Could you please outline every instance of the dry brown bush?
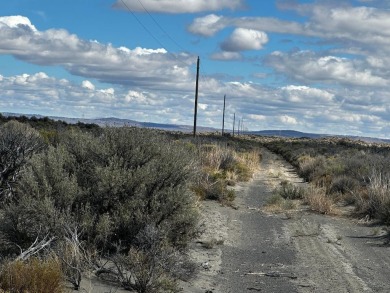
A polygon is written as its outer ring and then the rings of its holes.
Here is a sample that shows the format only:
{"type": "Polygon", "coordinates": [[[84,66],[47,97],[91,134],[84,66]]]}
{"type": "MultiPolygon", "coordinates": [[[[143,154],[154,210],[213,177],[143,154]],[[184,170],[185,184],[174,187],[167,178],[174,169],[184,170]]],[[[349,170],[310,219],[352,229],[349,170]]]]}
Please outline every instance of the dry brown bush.
{"type": "Polygon", "coordinates": [[[202,173],[193,184],[192,189],[197,195],[202,200],[206,199],[217,200],[221,202],[229,204],[235,199],[234,190],[229,190],[226,186],[233,186],[239,181],[246,181],[252,178],[253,174],[258,167],[261,157],[259,150],[251,149],[252,150],[237,151],[232,147],[225,145],[221,145],[217,143],[208,143],[198,145],[198,150],[201,166],[202,173]]]}
{"type": "Polygon", "coordinates": [[[367,188],[366,192],[357,193],[356,207],[357,211],[361,214],[367,215],[371,218],[375,218],[378,219],[386,224],[390,224],[390,176],[379,172],[373,172],[370,178],[370,183],[367,188]]]}
{"type": "Polygon", "coordinates": [[[264,207],[263,206],[263,211],[270,213],[280,213],[288,211],[297,209],[298,203],[299,202],[289,199],[284,199],[280,194],[276,193],[274,193],[267,201],[264,207]]]}
{"type": "Polygon", "coordinates": [[[14,293],[59,293],[66,292],[63,283],[64,278],[63,277],[59,260],[54,257],[49,257],[48,259],[42,260],[38,258],[32,258],[25,262],[20,260],[7,262],[3,266],[0,273],[0,289],[14,293]]]}
{"type": "Polygon", "coordinates": [[[306,192],[304,198],[304,202],[308,204],[312,210],[318,212],[322,214],[335,214],[337,213],[334,202],[333,201],[330,197],[326,195],[326,193],[325,189],[316,187],[311,187],[306,190],[306,192]]]}

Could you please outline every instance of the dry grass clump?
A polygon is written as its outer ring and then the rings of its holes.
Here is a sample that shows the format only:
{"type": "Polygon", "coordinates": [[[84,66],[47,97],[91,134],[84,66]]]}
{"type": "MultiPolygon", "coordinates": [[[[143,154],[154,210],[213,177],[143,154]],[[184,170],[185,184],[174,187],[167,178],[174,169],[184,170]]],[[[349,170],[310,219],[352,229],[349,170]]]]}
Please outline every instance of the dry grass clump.
{"type": "Polygon", "coordinates": [[[295,200],[285,199],[278,194],[273,194],[267,201],[264,207],[263,208],[264,211],[270,213],[281,213],[289,210],[293,210],[297,209],[298,204],[295,200]]]}
{"type": "Polygon", "coordinates": [[[55,258],[50,258],[43,260],[36,258],[32,258],[25,262],[20,260],[7,262],[2,267],[0,273],[0,289],[6,292],[19,293],[59,293],[66,292],[62,281],[64,280],[59,260],[55,258]]]}
{"type": "Polygon", "coordinates": [[[198,151],[200,159],[202,172],[201,176],[192,187],[192,190],[197,194],[200,199],[206,199],[217,200],[226,203],[231,203],[235,197],[234,191],[228,188],[228,186],[233,186],[240,181],[247,181],[252,177],[254,172],[258,168],[261,156],[259,150],[241,151],[237,151],[233,148],[226,145],[214,144],[208,143],[210,144],[202,144],[198,146],[198,151]]]}
{"type": "Polygon", "coordinates": [[[357,194],[356,209],[360,214],[367,215],[371,218],[375,218],[381,221],[386,224],[390,224],[390,176],[386,175],[376,172],[374,172],[370,179],[370,183],[366,191],[357,194]]]}
{"type": "Polygon", "coordinates": [[[224,179],[214,175],[210,175],[205,173],[206,174],[202,174],[201,178],[192,186],[192,190],[193,190],[200,200],[215,200],[219,201],[223,203],[231,203],[235,198],[235,194],[234,190],[228,188],[228,181],[224,179]]]}
{"type": "Polygon", "coordinates": [[[272,196],[267,199],[264,209],[264,211],[274,213],[280,213],[288,210],[292,210],[297,208],[298,202],[295,200],[299,198],[291,195],[286,191],[288,190],[293,191],[294,195],[297,190],[295,186],[291,183],[286,181],[282,181],[280,187],[276,188],[273,192],[272,196]]]}
{"type": "Polygon", "coordinates": [[[312,186],[306,189],[296,186],[290,182],[282,181],[279,187],[275,189],[272,196],[268,199],[264,208],[265,212],[278,213],[296,209],[300,202],[302,202],[310,206],[311,210],[322,214],[326,214],[330,215],[339,214],[335,206],[334,200],[326,194],[325,188],[320,188],[316,186],[312,186]]]}
{"type": "Polygon", "coordinates": [[[253,149],[253,150],[242,152],[238,152],[237,155],[237,162],[238,162],[235,169],[235,172],[240,180],[242,181],[246,181],[250,179],[255,171],[259,168],[259,166],[261,159],[261,154],[259,150],[257,149],[253,149]]]}
{"type": "Polygon", "coordinates": [[[322,188],[314,187],[310,187],[306,192],[304,198],[304,202],[309,205],[312,210],[322,214],[326,214],[330,215],[338,213],[336,211],[336,210],[334,202],[330,197],[326,195],[326,191],[322,188]]]}
{"type": "Polygon", "coordinates": [[[236,179],[240,181],[245,181],[250,179],[259,165],[261,157],[259,150],[241,151],[236,151],[232,148],[227,146],[223,146],[216,144],[207,144],[199,146],[201,165],[204,170],[211,174],[221,174],[224,178],[228,177],[231,179],[236,179]]]}
{"type": "Polygon", "coordinates": [[[277,190],[278,195],[279,194],[285,199],[289,199],[293,200],[298,199],[303,199],[304,195],[304,189],[301,187],[297,186],[292,183],[288,181],[285,180],[280,183],[281,187],[277,190]]]}

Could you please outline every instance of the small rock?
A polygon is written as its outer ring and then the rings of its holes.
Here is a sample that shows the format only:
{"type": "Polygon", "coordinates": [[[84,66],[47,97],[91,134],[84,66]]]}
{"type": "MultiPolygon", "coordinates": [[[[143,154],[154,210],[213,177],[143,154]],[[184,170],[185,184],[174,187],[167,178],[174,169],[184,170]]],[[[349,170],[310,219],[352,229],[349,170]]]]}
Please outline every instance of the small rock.
{"type": "Polygon", "coordinates": [[[209,270],[211,266],[209,263],[210,262],[205,262],[200,265],[206,270],[209,270]]]}

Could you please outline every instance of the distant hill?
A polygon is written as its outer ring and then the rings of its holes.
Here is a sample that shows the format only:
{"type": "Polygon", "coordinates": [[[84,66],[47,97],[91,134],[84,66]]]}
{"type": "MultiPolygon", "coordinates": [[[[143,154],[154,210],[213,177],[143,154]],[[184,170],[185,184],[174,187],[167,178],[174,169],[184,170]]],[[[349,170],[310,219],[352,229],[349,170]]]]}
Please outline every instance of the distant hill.
{"type": "Polygon", "coordinates": [[[291,130],[264,130],[262,131],[252,131],[248,132],[248,134],[264,136],[274,136],[278,137],[297,138],[309,138],[314,139],[326,137],[332,137],[347,138],[355,140],[359,140],[370,143],[390,143],[390,139],[383,139],[370,137],[354,136],[343,135],[321,134],[307,133],[291,130]]]}
{"type": "MultiPolygon", "coordinates": [[[[51,116],[45,116],[37,114],[24,114],[1,112],[3,116],[11,117],[13,116],[17,117],[21,116],[41,118],[47,117],[53,120],[63,121],[69,124],[75,124],[79,122],[87,124],[96,124],[103,127],[108,126],[114,127],[129,126],[158,129],[170,131],[191,132],[193,131],[193,125],[166,124],[147,122],[143,122],[127,119],[122,119],[113,117],[105,118],[88,119],[82,118],[71,118],[51,116]]],[[[390,139],[384,139],[368,137],[352,136],[347,135],[343,136],[339,135],[307,133],[291,130],[262,130],[260,131],[253,131],[245,132],[245,134],[264,136],[275,136],[293,138],[310,138],[315,139],[325,137],[341,137],[373,143],[390,143],[390,139]]],[[[198,132],[220,132],[220,129],[198,126],[197,129],[198,132]]],[[[231,132],[231,130],[226,130],[226,132],[231,132]]]]}
{"type": "MultiPolygon", "coordinates": [[[[133,120],[127,119],[122,119],[113,117],[105,118],[88,119],[82,118],[72,118],[52,116],[46,116],[52,120],[63,121],[69,124],[75,124],[79,122],[90,124],[96,124],[103,127],[106,126],[114,127],[129,126],[158,129],[170,131],[193,132],[193,126],[189,125],[165,124],[148,122],[141,122],[133,120]]],[[[33,117],[40,118],[47,117],[42,115],[36,114],[23,114],[3,112],[2,111],[1,115],[8,117],[16,117],[25,116],[29,118],[33,117]]],[[[196,131],[203,132],[214,132],[218,130],[214,128],[198,126],[196,131]]]]}
{"type": "MultiPolygon", "coordinates": [[[[111,127],[131,126],[147,128],[151,128],[171,131],[192,132],[194,127],[189,125],[166,124],[147,122],[141,122],[127,119],[123,119],[111,117],[109,118],[87,119],[83,119],[89,122],[87,123],[93,123],[97,124],[101,126],[113,126],[111,127]]],[[[196,131],[207,132],[212,132],[216,131],[216,128],[204,127],[199,126],[196,131]]],[[[79,121],[84,122],[83,120],[79,121]]]]}
{"type": "Polygon", "coordinates": [[[263,130],[261,131],[251,131],[247,133],[254,135],[267,136],[276,136],[294,138],[299,138],[303,137],[312,138],[319,138],[329,136],[331,135],[321,134],[305,133],[297,131],[291,130],[263,130]]]}

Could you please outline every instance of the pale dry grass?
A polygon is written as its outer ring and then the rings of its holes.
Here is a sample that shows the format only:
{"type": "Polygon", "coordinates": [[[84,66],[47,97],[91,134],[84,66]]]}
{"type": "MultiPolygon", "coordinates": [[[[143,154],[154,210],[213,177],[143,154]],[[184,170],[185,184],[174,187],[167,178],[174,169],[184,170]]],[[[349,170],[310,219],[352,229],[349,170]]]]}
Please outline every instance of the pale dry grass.
{"type": "Polygon", "coordinates": [[[231,149],[215,144],[207,144],[200,147],[200,153],[201,163],[202,167],[206,169],[211,172],[217,172],[220,170],[230,170],[236,159],[236,153],[231,149]]]}
{"type": "Polygon", "coordinates": [[[389,175],[378,172],[373,172],[369,179],[370,184],[365,192],[361,192],[356,194],[356,208],[359,213],[367,215],[370,218],[376,218],[380,220],[384,223],[389,224],[390,222],[390,179],[389,175]]]}
{"type": "Polygon", "coordinates": [[[262,210],[267,213],[273,213],[275,214],[293,210],[296,210],[298,207],[298,201],[287,199],[282,198],[279,194],[273,194],[267,201],[265,205],[263,206],[262,210]]]}
{"type": "Polygon", "coordinates": [[[331,198],[326,195],[326,193],[325,189],[316,187],[310,187],[306,192],[304,198],[304,202],[308,204],[313,211],[317,212],[322,214],[333,215],[339,214],[334,202],[331,198]]]}
{"type": "Polygon", "coordinates": [[[261,154],[260,150],[256,149],[250,151],[239,153],[238,154],[238,161],[246,165],[252,173],[256,171],[259,167],[259,166],[261,159],[261,154]]]}
{"type": "Polygon", "coordinates": [[[238,152],[229,147],[223,146],[216,144],[209,144],[200,146],[201,163],[202,167],[212,173],[221,172],[225,172],[231,179],[235,176],[240,175],[240,173],[248,173],[252,174],[259,168],[259,164],[261,159],[261,155],[260,150],[256,149],[249,151],[242,152],[238,152]],[[235,175],[231,173],[237,173],[235,175]]]}
{"type": "Polygon", "coordinates": [[[237,151],[231,147],[217,144],[205,144],[198,146],[198,150],[201,164],[202,174],[194,184],[193,183],[192,189],[200,199],[207,199],[216,200],[227,203],[231,202],[235,199],[234,191],[227,189],[227,186],[234,186],[237,182],[250,180],[255,172],[259,167],[261,155],[259,150],[241,151],[237,151]]]}
{"type": "Polygon", "coordinates": [[[37,258],[33,258],[25,262],[19,260],[6,263],[2,268],[0,274],[0,289],[6,292],[13,292],[17,293],[21,292],[25,293],[61,293],[65,292],[64,283],[64,277],[61,268],[60,262],[57,258],[51,257],[49,259],[43,260],[37,258]]]}

